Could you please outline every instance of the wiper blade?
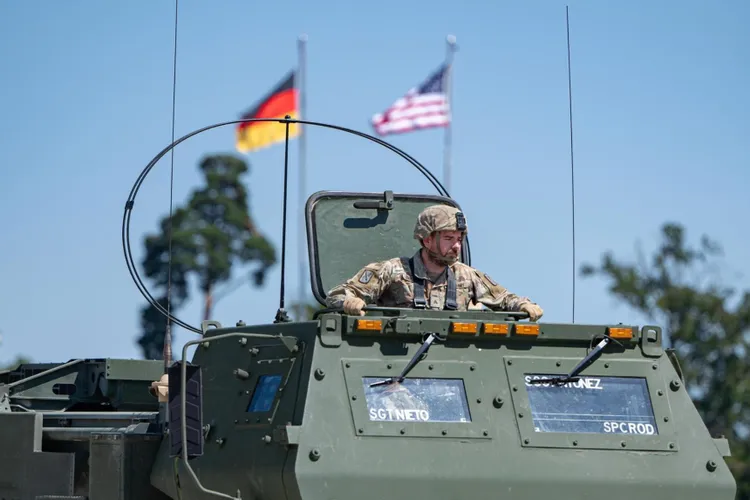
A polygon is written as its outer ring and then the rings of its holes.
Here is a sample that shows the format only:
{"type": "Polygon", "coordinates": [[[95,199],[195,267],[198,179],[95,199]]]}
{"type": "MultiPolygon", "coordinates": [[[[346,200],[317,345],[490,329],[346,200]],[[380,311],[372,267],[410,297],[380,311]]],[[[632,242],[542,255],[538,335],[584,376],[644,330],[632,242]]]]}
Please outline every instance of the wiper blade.
{"type": "Polygon", "coordinates": [[[405,377],[421,359],[435,340],[440,338],[436,333],[430,333],[427,338],[406,366],[398,377],[393,377],[377,382],[370,384],[370,387],[393,384],[394,383],[401,383],[405,377]]]}
{"type": "Polygon", "coordinates": [[[566,375],[544,379],[540,379],[530,380],[529,383],[534,384],[548,383],[556,385],[561,385],[579,380],[578,374],[595,360],[600,355],[603,350],[610,342],[614,342],[621,346],[623,345],[620,342],[608,335],[604,335],[603,339],[566,375]]]}

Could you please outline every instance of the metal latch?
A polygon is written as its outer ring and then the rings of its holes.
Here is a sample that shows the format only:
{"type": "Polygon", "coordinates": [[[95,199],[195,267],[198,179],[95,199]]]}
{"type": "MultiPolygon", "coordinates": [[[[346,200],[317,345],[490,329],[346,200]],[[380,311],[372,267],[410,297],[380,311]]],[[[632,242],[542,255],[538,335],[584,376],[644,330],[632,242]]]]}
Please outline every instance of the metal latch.
{"type": "Polygon", "coordinates": [[[353,206],[358,209],[370,209],[372,208],[380,210],[393,210],[393,192],[389,190],[386,191],[384,191],[384,201],[380,201],[362,200],[354,202],[353,206]]]}

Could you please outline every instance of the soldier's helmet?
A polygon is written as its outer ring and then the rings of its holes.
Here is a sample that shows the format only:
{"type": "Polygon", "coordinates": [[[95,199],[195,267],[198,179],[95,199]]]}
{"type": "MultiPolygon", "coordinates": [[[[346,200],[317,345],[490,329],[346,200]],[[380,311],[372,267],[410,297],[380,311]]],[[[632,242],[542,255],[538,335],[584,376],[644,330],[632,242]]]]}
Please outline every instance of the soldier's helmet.
{"type": "Polygon", "coordinates": [[[463,231],[464,235],[468,233],[468,228],[464,214],[456,208],[446,205],[433,205],[422,211],[417,218],[414,230],[414,239],[421,240],[436,231],[463,231]]]}

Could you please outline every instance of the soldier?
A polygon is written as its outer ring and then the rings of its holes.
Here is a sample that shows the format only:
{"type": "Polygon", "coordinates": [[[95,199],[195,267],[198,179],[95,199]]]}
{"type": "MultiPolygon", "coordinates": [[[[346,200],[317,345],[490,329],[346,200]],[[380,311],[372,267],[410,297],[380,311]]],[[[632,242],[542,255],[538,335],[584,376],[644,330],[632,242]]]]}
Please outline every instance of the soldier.
{"type": "Polygon", "coordinates": [[[368,264],[344,283],[335,287],[327,294],[326,303],[328,307],[343,308],[348,315],[364,315],[363,307],[367,304],[375,304],[388,307],[405,307],[458,310],[477,309],[481,303],[493,310],[526,311],[533,322],[542,316],[543,310],[528,298],[513,294],[492,280],[488,275],[457,261],[467,226],[463,213],[448,205],[435,205],[427,208],[418,216],[414,231],[414,238],[420,241],[421,247],[411,258],[403,257],[368,264]]]}

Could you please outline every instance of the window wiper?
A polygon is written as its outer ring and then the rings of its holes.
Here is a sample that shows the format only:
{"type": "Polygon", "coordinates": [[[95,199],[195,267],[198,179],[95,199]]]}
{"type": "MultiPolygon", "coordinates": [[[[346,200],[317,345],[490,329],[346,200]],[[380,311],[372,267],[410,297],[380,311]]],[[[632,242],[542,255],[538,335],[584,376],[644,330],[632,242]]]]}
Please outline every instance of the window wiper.
{"type": "Polygon", "coordinates": [[[540,379],[530,380],[529,383],[534,384],[549,383],[555,385],[562,385],[570,382],[574,382],[579,379],[578,374],[595,360],[600,355],[603,350],[610,342],[614,342],[623,347],[623,344],[615,339],[608,335],[603,335],[603,339],[566,375],[544,379],[540,379]]]}
{"type": "Polygon", "coordinates": [[[430,333],[427,338],[406,366],[398,377],[393,377],[377,382],[370,384],[370,387],[393,384],[394,383],[401,383],[405,377],[421,359],[435,340],[441,338],[435,333],[430,333]]]}

